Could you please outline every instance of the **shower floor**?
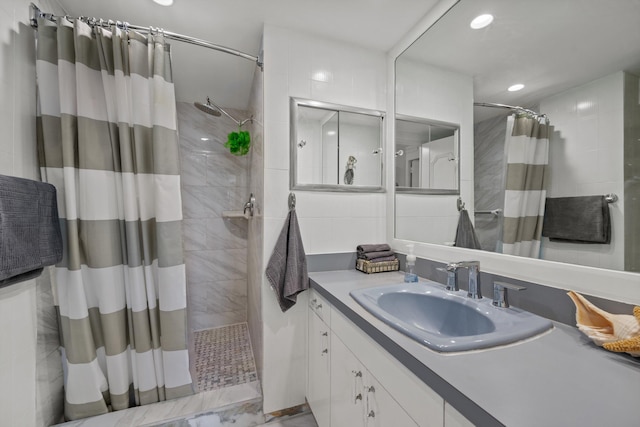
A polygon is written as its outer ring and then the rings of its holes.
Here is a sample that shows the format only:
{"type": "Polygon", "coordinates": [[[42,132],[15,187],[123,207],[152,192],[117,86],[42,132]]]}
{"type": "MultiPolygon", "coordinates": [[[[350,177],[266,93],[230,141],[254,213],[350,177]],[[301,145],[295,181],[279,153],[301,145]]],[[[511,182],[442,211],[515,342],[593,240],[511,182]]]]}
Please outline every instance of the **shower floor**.
{"type": "Polygon", "coordinates": [[[194,332],[194,350],[195,362],[194,366],[195,374],[194,382],[200,392],[212,390],[257,381],[257,373],[249,335],[248,327],[246,323],[237,324],[194,332]]]}

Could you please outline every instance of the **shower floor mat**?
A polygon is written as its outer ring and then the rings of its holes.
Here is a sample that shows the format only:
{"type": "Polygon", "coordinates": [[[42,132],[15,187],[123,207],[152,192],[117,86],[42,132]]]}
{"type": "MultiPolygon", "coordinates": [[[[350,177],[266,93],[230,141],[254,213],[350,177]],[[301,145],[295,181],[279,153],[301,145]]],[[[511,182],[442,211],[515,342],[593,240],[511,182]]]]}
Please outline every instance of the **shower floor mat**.
{"type": "Polygon", "coordinates": [[[257,373],[248,330],[246,322],[237,324],[194,332],[195,354],[195,381],[200,392],[222,388],[250,382],[257,381],[257,373]]]}

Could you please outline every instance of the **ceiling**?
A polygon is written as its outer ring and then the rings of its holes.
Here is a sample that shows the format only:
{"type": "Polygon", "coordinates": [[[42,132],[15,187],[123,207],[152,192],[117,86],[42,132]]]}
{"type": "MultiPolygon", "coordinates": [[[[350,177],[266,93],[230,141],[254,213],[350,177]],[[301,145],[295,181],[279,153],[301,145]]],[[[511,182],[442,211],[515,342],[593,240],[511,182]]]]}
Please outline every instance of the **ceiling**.
{"type": "MultiPolygon", "coordinates": [[[[640,0],[538,0],[534,2],[507,0],[462,0],[404,53],[405,57],[435,65],[442,68],[473,76],[475,101],[534,107],[540,99],[621,70],[640,73],[640,0]],[[481,30],[472,30],[468,25],[474,17],[483,13],[492,13],[495,18],[491,25],[481,30]],[[507,87],[517,82],[527,85],[521,92],[507,92],[507,87]]],[[[501,111],[476,107],[474,115],[477,122],[501,111]]]]}
{"type": "MultiPolygon", "coordinates": [[[[264,23],[297,30],[385,52],[390,50],[430,9],[438,0],[175,0],[174,6],[166,7],[158,6],[150,0],[86,0],[81,2],[76,0],[57,0],[70,16],[85,16],[124,21],[137,25],[159,27],[169,31],[199,38],[256,56],[259,52],[264,23]]],[[[173,69],[178,101],[203,101],[208,94],[216,104],[229,108],[247,109],[255,65],[251,61],[215,51],[178,42],[172,42],[173,69]]]]}

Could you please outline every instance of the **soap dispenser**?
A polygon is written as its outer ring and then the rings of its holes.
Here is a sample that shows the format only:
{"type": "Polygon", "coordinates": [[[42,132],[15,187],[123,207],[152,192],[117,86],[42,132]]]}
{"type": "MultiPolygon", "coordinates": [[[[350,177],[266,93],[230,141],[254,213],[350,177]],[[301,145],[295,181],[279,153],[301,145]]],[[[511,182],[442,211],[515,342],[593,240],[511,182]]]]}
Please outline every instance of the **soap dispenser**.
{"type": "Polygon", "coordinates": [[[413,253],[414,244],[408,244],[407,247],[409,252],[406,257],[406,266],[405,271],[404,282],[410,283],[411,282],[418,282],[418,277],[415,273],[415,267],[416,257],[413,253]]]}

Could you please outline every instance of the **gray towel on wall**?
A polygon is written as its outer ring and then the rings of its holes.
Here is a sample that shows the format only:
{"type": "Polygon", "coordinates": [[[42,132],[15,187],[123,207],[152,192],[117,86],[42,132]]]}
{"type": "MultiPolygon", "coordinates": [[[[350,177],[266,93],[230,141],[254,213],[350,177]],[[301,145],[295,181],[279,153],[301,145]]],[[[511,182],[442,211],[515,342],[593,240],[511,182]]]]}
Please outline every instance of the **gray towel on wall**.
{"type": "Polygon", "coordinates": [[[46,183],[20,178],[0,175],[0,287],[2,287],[39,276],[44,266],[55,264],[61,260],[63,254],[62,239],[57,208],[56,188],[46,183]]]}
{"type": "Polygon", "coordinates": [[[611,224],[609,206],[604,196],[581,196],[577,197],[546,198],[542,235],[553,241],[580,243],[592,243],[609,244],[611,239],[611,224]]]}
{"type": "Polygon", "coordinates": [[[467,210],[466,209],[462,209],[459,216],[459,220],[456,232],[455,242],[454,246],[459,247],[473,249],[482,249],[480,244],[467,210]]]}
{"type": "Polygon", "coordinates": [[[306,260],[306,255],[304,250],[299,228],[297,217],[295,210],[290,210],[284,225],[276,243],[265,272],[266,276],[275,292],[282,312],[286,311],[296,303],[298,293],[308,289],[309,283],[306,260]]]}

